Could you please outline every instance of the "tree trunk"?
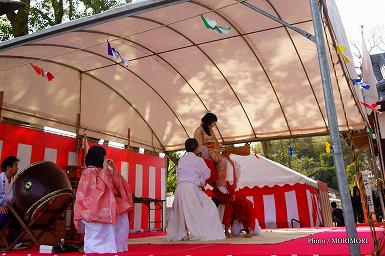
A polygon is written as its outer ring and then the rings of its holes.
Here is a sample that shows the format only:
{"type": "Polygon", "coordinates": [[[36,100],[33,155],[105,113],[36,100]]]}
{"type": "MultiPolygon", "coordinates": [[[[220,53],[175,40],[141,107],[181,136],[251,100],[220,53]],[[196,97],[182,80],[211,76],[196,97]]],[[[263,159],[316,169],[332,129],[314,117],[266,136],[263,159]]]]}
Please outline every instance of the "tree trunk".
{"type": "Polygon", "coordinates": [[[7,14],[7,17],[11,23],[11,24],[13,31],[13,37],[17,37],[29,34],[28,33],[28,19],[30,7],[30,0],[22,0],[20,1],[24,3],[27,5],[19,10],[18,10],[17,14],[13,12],[7,14]]]}
{"type": "Polygon", "coordinates": [[[263,141],[261,143],[262,145],[262,149],[264,157],[269,158],[269,142],[267,141],[263,141]]]}
{"type": "Polygon", "coordinates": [[[69,0],[69,5],[68,16],[71,21],[73,18],[73,1],[71,0],[69,0]]]}
{"type": "Polygon", "coordinates": [[[51,0],[52,6],[54,10],[54,13],[55,25],[58,24],[62,23],[63,15],[64,15],[63,0],[58,0],[60,1],[55,0],[51,0]]]}

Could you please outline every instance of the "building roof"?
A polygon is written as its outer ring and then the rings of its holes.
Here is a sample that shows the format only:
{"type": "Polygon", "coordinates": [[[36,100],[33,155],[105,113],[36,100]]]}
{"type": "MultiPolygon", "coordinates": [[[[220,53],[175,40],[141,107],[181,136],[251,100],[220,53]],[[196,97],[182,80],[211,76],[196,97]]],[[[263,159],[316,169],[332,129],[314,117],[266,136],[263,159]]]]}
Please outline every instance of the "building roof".
{"type": "Polygon", "coordinates": [[[373,68],[377,81],[379,81],[383,79],[385,79],[385,53],[379,53],[381,54],[376,54],[370,55],[371,60],[373,68]],[[382,66],[382,70],[381,72],[381,68],[382,66]]]}

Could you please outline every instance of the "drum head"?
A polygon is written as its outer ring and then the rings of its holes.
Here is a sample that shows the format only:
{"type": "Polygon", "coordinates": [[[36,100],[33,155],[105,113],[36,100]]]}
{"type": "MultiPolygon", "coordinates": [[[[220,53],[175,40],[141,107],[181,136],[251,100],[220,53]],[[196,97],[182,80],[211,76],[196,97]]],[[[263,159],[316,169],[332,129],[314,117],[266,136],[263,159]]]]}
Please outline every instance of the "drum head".
{"type": "Polygon", "coordinates": [[[13,187],[14,204],[19,213],[24,216],[27,212],[31,212],[30,208],[38,202],[44,201],[46,196],[54,194],[60,191],[68,191],[72,192],[71,184],[66,174],[55,163],[49,162],[38,162],[24,169],[16,176],[13,187]]]}

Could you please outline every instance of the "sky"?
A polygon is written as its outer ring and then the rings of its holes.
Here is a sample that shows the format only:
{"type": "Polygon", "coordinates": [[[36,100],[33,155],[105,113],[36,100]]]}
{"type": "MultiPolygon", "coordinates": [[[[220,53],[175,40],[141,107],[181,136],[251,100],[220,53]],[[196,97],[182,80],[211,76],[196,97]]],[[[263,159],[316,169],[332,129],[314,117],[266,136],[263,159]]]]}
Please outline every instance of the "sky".
{"type": "MultiPolygon", "coordinates": [[[[376,28],[381,30],[383,34],[383,38],[385,38],[385,0],[335,0],[336,3],[349,40],[350,42],[354,42],[361,48],[361,30],[360,26],[364,24],[364,33],[365,41],[369,48],[369,43],[368,41],[370,37],[371,31],[376,28]]],[[[379,53],[377,52],[369,52],[372,53],[379,53]]]]}

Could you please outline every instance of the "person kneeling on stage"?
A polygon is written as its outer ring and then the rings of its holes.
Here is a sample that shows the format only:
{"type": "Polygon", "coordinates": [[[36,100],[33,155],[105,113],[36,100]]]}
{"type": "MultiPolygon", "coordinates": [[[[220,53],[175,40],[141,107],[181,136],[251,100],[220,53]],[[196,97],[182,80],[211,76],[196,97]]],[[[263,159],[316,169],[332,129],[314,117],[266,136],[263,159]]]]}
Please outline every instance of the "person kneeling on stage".
{"type": "Polygon", "coordinates": [[[240,166],[235,162],[230,159],[222,159],[217,165],[216,169],[217,171],[217,179],[213,187],[213,192],[212,199],[218,207],[222,203],[224,206],[223,220],[222,222],[225,227],[225,233],[227,237],[234,235],[239,235],[242,231],[246,232],[245,238],[250,238],[254,235],[259,235],[261,229],[255,215],[252,202],[251,202],[235,191],[237,182],[240,176],[240,166]],[[227,170],[227,165],[230,161],[233,170],[232,175],[233,182],[231,185],[227,178],[228,177],[227,170]],[[229,230],[231,226],[231,235],[229,230]]]}
{"type": "Polygon", "coordinates": [[[99,146],[93,146],[89,150],[86,156],[86,168],[82,173],[77,190],[74,208],[74,220],[77,230],[85,233],[84,242],[84,253],[114,253],[127,251],[127,241],[129,230],[129,218],[132,218],[133,201],[130,186],[117,171],[114,162],[109,159],[105,159],[106,153],[105,149],[99,146]]]}
{"type": "Polygon", "coordinates": [[[177,168],[177,185],[167,230],[166,241],[195,240],[214,240],[225,239],[225,237],[216,206],[213,202],[201,189],[205,186],[205,182],[210,176],[210,170],[207,166],[202,158],[197,156],[198,150],[198,143],[196,139],[187,139],[185,143],[186,154],[179,160],[177,168]]]}

